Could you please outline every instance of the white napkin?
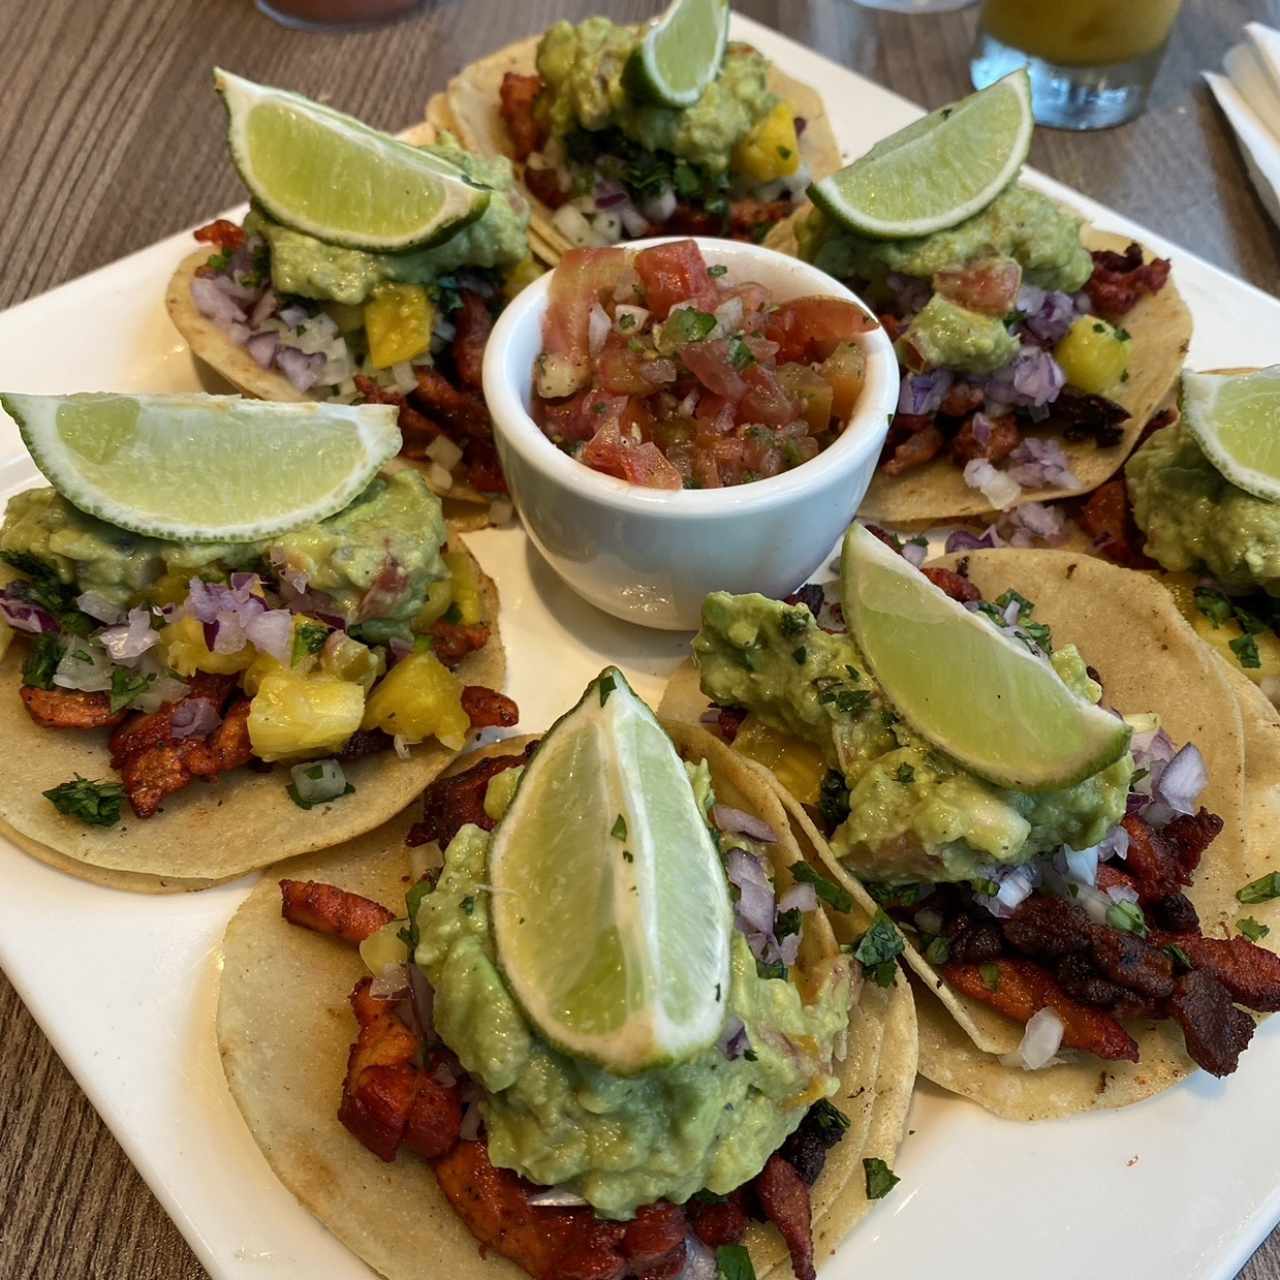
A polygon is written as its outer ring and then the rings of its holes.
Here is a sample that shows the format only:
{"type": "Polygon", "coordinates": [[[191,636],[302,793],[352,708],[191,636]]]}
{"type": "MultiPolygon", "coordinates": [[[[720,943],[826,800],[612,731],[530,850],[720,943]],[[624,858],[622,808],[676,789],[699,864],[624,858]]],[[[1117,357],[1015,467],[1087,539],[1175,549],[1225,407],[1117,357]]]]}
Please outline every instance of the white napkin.
{"type": "Polygon", "coordinates": [[[1261,199],[1275,221],[1280,225],[1280,31],[1252,21],[1244,27],[1245,41],[1231,48],[1223,59],[1224,74],[1203,72],[1205,79],[1238,137],[1249,173],[1261,199]]]}

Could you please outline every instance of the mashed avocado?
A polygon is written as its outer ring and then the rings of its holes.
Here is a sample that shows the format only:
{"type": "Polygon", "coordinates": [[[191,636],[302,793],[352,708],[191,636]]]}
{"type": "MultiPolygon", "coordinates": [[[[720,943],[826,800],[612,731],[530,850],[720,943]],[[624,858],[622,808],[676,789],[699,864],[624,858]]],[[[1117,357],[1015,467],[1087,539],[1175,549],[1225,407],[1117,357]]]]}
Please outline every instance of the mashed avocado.
{"type": "MultiPolygon", "coordinates": [[[[565,1185],[585,1198],[605,1217],[626,1218],[639,1206],[663,1198],[682,1203],[700,1189],[726,1194],[758,1173],[769,1156],[797,1126],[813,1100],[834,1094],[838,1081],[823,1071],[848,1026],[848,987],[843,979],[835,980],[807,1007],[789,980],[760,978],[744,937],[734,932],[727,1011],[745,1023],[755,1057],[729,1060],[714,1046],[686,1063],[624,1079],[554,1049],[540,1039],[510,995],[495,961],[486,897],[488,835],[476,826],[465,826],[445,850],[445,866],[434,892],[422,898],[417,917],[420,940],[414,956],[435,989],[434,1020],[438,1032],[488,1096],[482,1104],[491,1161],[542,1185],[565,1185]]],[[[486,794],[486,810],[503,811],[510,798],[511,784],[497,787],[501,774],[486,794]]]]}
{"type": "Polygon", "coordinates": [[[977,374],[991,373],[1010,362],[1020,350],[1020,339],[1007,329],[1001,317],[981,314],[959,305],[939,294],[934,294],[926,305],[912,320],[905,334],[899,340],[900,359],[908,368],[919,370],[942,368],[977,374]]]}
{"type": "Polygon", "coordinates": [[[590,17],[576,27],[563,19],[545,33],[537,50],[537,67],[549,90],[549,121],[552,134],[563,136],[579,128],[595,132],[612,126],[649,151],[666,151],[714,174],[727,171],[733,147],[777,101],[767,88],[768,64],[764,57],[746,45],[729,45],[719,74],[692,108],[675,109],[635,99],[626,82],[625,65],[640,41],[636,29],[616,25],[604,17],[590,17]]]}
{"type": "Polygon", "coordinates": [[[1025,281],[1041,288],[1073,292],[1081,288],[1092,272],[1092,259],[1080,242],[1080,220],[1037,191],[1014,183],[1001,192],[986,208],[956,226],[924,237],[875,241],[842,229],[816,208],[797,225],[800,256],[838,278],[876,282],[888,271],[929,280],[939,270],[961,266],[976,258],[998,255],[1014,258],[1022,267],[1025,281]]]}
{"type": "Polygon", "coordinates": [[[1242,491],[1219,473],[1181,422],[1155,433],[1131,458],[1124,471],[1136,522],[1145,535],[1144,551],[1169,571],[1205,571],[1230,590],[1262,589],[1280,595],[1280,506],[1242,491]]]}
{"type": "Polygon", "coordinates": [[[481,157],[461,149],[447,132],[440,141],[422,148],[462,169],[475,183],[492,189],[491,201],[482,216],[438,246],[397,254],[370,253],[334,246],[274,222],[256,207],[246,219],[245,229],[263,236],[270,247],[272,282],[277,292],[352,305],[364,303],[377,285],[384,282],[427,284],[461,267],[496,268],[514,266],[527,256],[526,230],[529,218],[528,203],[517,188],[510,161],[503,156],[481,157]]]}
{"type": "MultiPolygon", "coordinates": [[[[830,766],[843,772],[850,792],[850,816],[832,838],[835,853],[868,879],[887,882],[966,880],[978,875],[988,860],[1014,865],[1063,845],[1082,849],[1098,843],[1124,815],[1133,762],[1130,755],[1076,786],[1060,791],[1030,794],[1000,789],[977,778],[931,747],[894,714],[850,637],[820,631],[806,607],[792,608],[763,596],[714,593],[707,597],[694,647],[703,692],[719,704],[746,707],[768,725],[818,745],[830,766]]],[[[1055,652],[1053,666],[1075,692],[1096,702],[1101,692],[1072,645],[1055,652]]]]}
{"type": "Polygon", "coordinates": [[[355,502],[332,517],[259,543],[215,544],[171,542],[134,534],[80,512],[51,488],[30,489],[10,499],[0,531],[0,554],[34,559],[54,570],[62,583],[97,593],[121,607],[145,600],[149,590],[167,576],[220,578],[231,572],[257,568],[266,557],[307,573],[310,589],[330,596],[340,612],[353,621],[359,619],[372,639],[387,639],[392,632],[405,631],[423,604],[429,584],[447,575],[441,552],[446,533],[440,503],[417,472],[408,470],[375,479],[355,502]],[[362,603],[376,583],[380,589],[370,603],[372,618],[361,618],[362,603]]]}

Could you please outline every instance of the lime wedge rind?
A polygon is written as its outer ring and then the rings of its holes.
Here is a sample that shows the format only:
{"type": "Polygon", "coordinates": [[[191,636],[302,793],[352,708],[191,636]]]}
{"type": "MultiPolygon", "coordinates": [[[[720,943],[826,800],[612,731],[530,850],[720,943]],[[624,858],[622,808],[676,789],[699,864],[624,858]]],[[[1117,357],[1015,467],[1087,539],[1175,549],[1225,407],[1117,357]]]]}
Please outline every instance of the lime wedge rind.
{"type": "Polygon", "coordinates": [[[343,511],[367,487],[381,465],[397,454],[401,441],[393,406],[278,403],[207,395],[141,396],[98,394],[51,397],[0,392],[0,404],[14,421],[41,474],[75,507],[113,525],[145,536],[195,543],[254,543],[343,511]]]}
{"type": "Polygon", "coordinates": [[[642,95],[671,108],[686,108],[695,105],[718,73],[727,43],[730,12],[728,0],[674,0],[659,20],[650,27],[634,55],[630,73],[642,95]]]}
{"type": "Polygon", "coordinates": [[[1237,487],[1267,502],[1280,502],[1280,364],[1247,373],[1183,373],[1181,403],[1183,418],[1197,443],[1218,472],[1237,487]]]}
{"type": "Polygon", "coordinates": [[[972,96],[932,113],[879,143],[852,164],[808,188],[811,199],[826,214],[847,229],[872,238],[890,239],[919,237],[955,226],[982,210],[1016,177],[1027,157],[1034,127],[1028,76],[1022,68],[972,96]]]}
{"type": "Polygon", "coordinates": [[[488,873],[493,889],[491,924],[498,963],[513,996],[547,1043],[624,1076],[686,1060],[712,1045],[722,1029],[728,984],[731,911],[725,874],[679,755],[652,713],[613,668],[591,683],[581,701],[549,730],[523,775],[509,810],[493,834],[488,873]]]}
{"type": "Polygon", "coordinates": [[[1127,750],[1132,731],[1121,719],[1073,694],[1047,661],[944,594],[909,563],[857,524],[846,535],[842,557],[843,606],[850,630],[889,700],[912,728],[937,749],[995,786],[1031,792],[1069,788],[1115,763],[1127,750]]]}
{"type": "Polygon", "coordinates": [[[215,68],[214,82],[228,113],[228,143],[233,163],[254,199],[275,220],[330,244],[371,252],[397,252],[428,248],[447,240],[486,212],[490,191],[470,181],[462,170],[427,152],[372,129],[352,117],[288,91],[263,86],[215,68]]]}

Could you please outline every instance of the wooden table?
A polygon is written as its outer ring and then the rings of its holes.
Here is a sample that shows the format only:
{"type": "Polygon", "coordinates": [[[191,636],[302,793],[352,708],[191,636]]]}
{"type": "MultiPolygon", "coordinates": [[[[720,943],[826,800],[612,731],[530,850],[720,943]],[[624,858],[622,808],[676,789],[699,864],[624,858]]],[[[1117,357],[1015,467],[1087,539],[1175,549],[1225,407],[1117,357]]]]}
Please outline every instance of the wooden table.
{"type": "MultiPolygon", "coordinates": [[[[558,19],[602,11],[623,20],[657,12],[655,0],[437,0],[397,26],[347,35],[305,34],[282,29],[257,13],[249,0],[42,0],[0,0],[0,25],[10,57],[0,93],[0,307],[19,302],[236,203],[243,196],[224,149],[224,117],[208,85],[214,63],[330,101],[377,126],[396,128],[416,119],[426,98],[466,61],[558,19]]],[[[0,1277],[54,1280],[140,1280],[202,1277],[203,1271],[51,1049],[8,983],[0,979],[0,1277]]],[[[1039,133],[1032,152],[1034,164],[1266,290],[1280,293],[1280,238],[1247,182],[1233,138],[1197,77],[1198,69],[1215,65],[1248,18],[1280,25],[1280,0],[1188,0],[1145,117],[1106,134],[1039,133]]],[[[882,15],[839,0],[737,0],[737,8],[930,107],[965,94],[974,12],[928,18],[882,15]]],[[[1240,1273],[1248,1280],[1280,1280],[1279,1232],[1240,1273]]]]}

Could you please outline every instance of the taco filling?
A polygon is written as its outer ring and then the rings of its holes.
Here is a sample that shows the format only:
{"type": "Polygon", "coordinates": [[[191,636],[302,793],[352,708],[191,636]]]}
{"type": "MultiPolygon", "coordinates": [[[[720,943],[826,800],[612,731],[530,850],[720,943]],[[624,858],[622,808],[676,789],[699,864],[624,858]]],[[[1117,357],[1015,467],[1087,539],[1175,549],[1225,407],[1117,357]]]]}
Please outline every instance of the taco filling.
{"type": "MultiPolygon", "coordinates": [[[[565,1277],[664,1277],[716,1273],[716,1259],[753,1274],[743,1242],[754,1219],[776,1226],[800,1280],[815,1276],[810,1191],[849,1122],[832,1102],[848,1030],[851,993],[848,964],[839,958],[812,885],[792,880],[779,853],[788,839],[755,814],[722,804],[696,738],[678,737],[682,796],[661,803],[695,805],[721,885],[714,896],[734,895],[725,974],[708,1043],[623,1075],[548,1040],[528,1008],[493,916],[501,907],[493,851],[510,821],[538,821],[515,800],[560,726],[519,754],[491,755],[430,785],[408,843],[426,872],[408,892],[403,915],[326,883],[281,881],[284,919],[358,945],[370,972],[350,995],[359,1030],[348,1061],[338,1118],[373,1154],[392,1162],[402,1147],[431,1163],[440,1191],[477,1240],[541,1280],[565,1277]]],[[[629,854],[621,814],[602,838],[609,861],[626,876],[647,857],[629,854]]],[[[586,698],[632,696],[615,670],[590,685],[586,698]]],[[[540,894],[519,905],[520,919],[553,909],[540,894]]],[[[714,935],[720,907],[699,902],[700,925],[714,935]]],[[[590,951],[590,925],[582,921],[580,964],[590,951]]],[[[700,892],[692,872],[685,890],[700,892]]]]}
{"type": "MultiPolygon", "coordinates": [[[[1131,748],[1114,763],[1066,788],[1025,792],[986,782],[933,746],[903,719],[877,682],[837,611],[824,611],[823,589],[811,585],[786,602],[720,593],[708,597],[694,649],[701,685],[723,737],[771,768],[808,809],[842,868],[865,885],[884,913],[912,938],[926,978],[1027,1027],[1013,1065],[1036,1070],[1081,1052],[1104,1060],[1138,1062],[1140,1046],[1124,1022],[1170,1020],[1181,1028],[1190,1058],[1216,1076],[1231,1073],[1254,1031],[1254,1020],[1237,1006],[1266,1012],[1280,1007],[1280,958],[1245,937],[1206,937],[1186,891],[1223,827],[1223,820],[1198,804],[1209,774],[1196,745],[1171,743],[1154,716],[1131,716],[1131,748]]],[[[984,617],[1045,662],[1077,697],[1097,705],[1104,697],[1105,680],[1072,645],[1055,645],[1051,629],[1036,621],[1034,602],[1012,591],[988,601],[963,572],[928,565],[921,570],[937,589],[984,617]]]]}
{"type": "Polygon", "coordinates": [[[554,212],[552,222],[570,244],[584,248],[664,233],[721,236],[758,241],[794,208],[811,178],[800,140],[807,123],[784,98],[771,90],[769,61],[748,45],[730,42],[717,75],[694,105],[684,108],[664,106],[638,95],[626,70],[642,39],[643,30],[594,16],[575,26],[564,20],[549,28],[537,46],[535,74],[505,73],[500,89],[501,115],[529,192],[554,212]]]}
{"type": "Polygon", "coordinates": [[[33,723],[51,731],[110,730],[109,761],[119,780],[99,779],[72,778],[43,794],[61,813],[97,827],[114,825],[126,797],[137,818],[151,818],[178,790],[244,767],[266,769],[279,761],[291,766],[290,796],[303,808],[339,800],[350,790],[342,764],[391,748],[402,754],[430,739],[459,750],[469,729],[516,722],[515,703],[487,688],[463,686],[451,669],[489,642],[492,619],[482,616],[477,567],[460,544],[449,546],[439,500],[416,471],[377,476],[353,503],[335,515],[256,543],[176,542],[135,534],[80,511],[51,487],[28,490],[10,499],[0,531],[0,558],[15,573],[0,589],[4,639],[15,631],[27,645],[18,693],[33,723]]]}

